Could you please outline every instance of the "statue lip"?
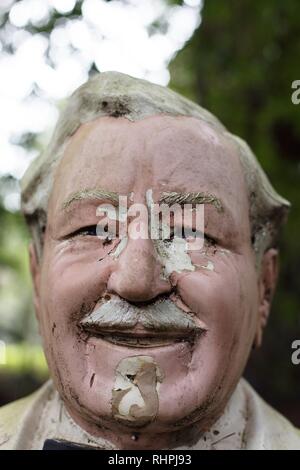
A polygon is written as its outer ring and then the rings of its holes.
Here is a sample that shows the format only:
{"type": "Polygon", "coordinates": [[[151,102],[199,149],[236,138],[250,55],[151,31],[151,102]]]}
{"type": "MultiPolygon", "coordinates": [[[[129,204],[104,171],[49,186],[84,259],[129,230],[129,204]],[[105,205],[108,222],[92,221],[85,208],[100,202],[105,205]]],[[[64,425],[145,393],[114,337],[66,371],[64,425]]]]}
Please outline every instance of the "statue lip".
{"type": "Polygon", "coordinates": [[[196,338],[204,334],[207,330],[203,328],[198,328],[194,330],[189,330],[161,331],[146,329],[139,325],[132,329],[121,330],[105,328],[100,328],[95,325],[90,324],[83,327],[84,331],[92,337],[95,337],[114,344],[123,346],[139,348],[149,348],[173,345],[179,342],[194,342],[196,338]]]}

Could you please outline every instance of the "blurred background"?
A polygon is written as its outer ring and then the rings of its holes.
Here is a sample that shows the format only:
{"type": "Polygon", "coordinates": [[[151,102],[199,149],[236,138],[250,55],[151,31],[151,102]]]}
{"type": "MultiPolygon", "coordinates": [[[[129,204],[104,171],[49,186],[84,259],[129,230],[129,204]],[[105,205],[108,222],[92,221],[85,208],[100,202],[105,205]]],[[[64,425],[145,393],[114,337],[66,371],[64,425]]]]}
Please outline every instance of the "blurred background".
{"type": "Polygon", "coordinates": [[[296,0],[263,0],[259,2],[234,0],[223,2],[215,0],[110,0],[0,0],[0,406],[36,389],[48,376],[32,305],[32,290],[29,273],[27,251],[29,235],[19,210],[19,180],[30,162],[45,146],[67,97],[92,74],[100,71],[115,70],[171,87],[210,110],[233,132],[245,139],[251,146],[276,189],[293,204],[290,218],[281,240],[281,275],[262,349],[252,354],[245,376],[264,398],[300,427],[300,365],[291,364],[292,342],[300,337],[300,192],[300,106],[292,103],[292,82],[300,78],[300,2],[296,0]]]}

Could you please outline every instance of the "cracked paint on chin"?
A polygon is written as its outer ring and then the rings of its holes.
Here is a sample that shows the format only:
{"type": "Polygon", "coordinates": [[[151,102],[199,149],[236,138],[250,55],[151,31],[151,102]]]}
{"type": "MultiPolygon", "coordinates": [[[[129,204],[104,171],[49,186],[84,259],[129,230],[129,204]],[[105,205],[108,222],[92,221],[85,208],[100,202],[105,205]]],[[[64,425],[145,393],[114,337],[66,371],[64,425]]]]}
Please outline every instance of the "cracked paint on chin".
{"type": "Polygon", "coordinates": [[[112,393],[112,415],[118,421],[130,426],[138,427],[142,427],[151,423],[157,415],[159,407],[159,401],[158,388],[164,377],[163,373],[151,356],[132,356],[121,360],[116,369],[115,384],[112,393]]]}

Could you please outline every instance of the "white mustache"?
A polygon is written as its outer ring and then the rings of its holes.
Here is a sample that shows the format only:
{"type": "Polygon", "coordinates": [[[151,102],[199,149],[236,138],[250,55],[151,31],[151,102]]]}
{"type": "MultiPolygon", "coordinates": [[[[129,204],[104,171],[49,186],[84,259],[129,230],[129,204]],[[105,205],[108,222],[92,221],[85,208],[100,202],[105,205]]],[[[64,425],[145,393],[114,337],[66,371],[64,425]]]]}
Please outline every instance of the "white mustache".
{"type": "Polygon", "coordinates": [[[119,331],[133,329],[137,324],[142,325],[145,329],[168,333],[185,332],[201,333],[207,329],[203,327],[200,327],[190,315],[180,309],[170,299],[161,299],[152,304],[138,307],[121,299],[111,299],[84,317],[79,323],[84,329],[115,330],[119,331]]]}

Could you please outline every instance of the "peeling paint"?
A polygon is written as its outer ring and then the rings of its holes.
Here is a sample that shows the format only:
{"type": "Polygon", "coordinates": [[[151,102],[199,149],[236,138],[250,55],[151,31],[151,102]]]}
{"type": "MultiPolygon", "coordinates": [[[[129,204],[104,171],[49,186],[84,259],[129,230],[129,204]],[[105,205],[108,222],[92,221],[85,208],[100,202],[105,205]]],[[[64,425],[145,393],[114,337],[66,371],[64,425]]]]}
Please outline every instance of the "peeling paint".
{"type": "Polygon", "coordinates": [[[164,377],[162,372],[151,356],[133,356],[121,360],[116,369],[116,375],[114,388],[112,391],[112,414],[114,418],[128,425],[141,426],[145,426],[155,419],[159,408],[159,401],[158,388],[164,377]]]}
{"type": "MultiPolygon", "coordinates": [[[[187,252],[188,250],[188,245],[185,239],[177,237],[170,241],[155,239],[154,236],[153,243],[159,260],[163,266],[163,271],[162,275],[163,279],[168,279],[172,272],[181,272],[185,270],[194,271],[195,269],[187,252]]],[[[152,217],[153,203],[153,192],[151,188],[146,191],[146,201],[151,215],[150,220],[151,224],[150,229],[152,234],[158,233],[158,228],[155,224],[157,218],[152,217]]],[[[162,233],[169,233],[169,228],[162,223],[162,233]]]]}
{"type": "Polygon", "coordinates": [[[168,279],[169,277],[174,271],[179,273],[185,270],[190,271],[194,271],[195,267],[192,263],[191,259],[187,252],[187,243],[185,239],[175,237],[172,241],[168,242],[163,240],[153,240],[159,259],[163,266],[163,275],[164,279],[168,279]]]}
{"type": "Polygon", "coordinates": [[[116,259],[117,258],[118,258],[125,248],[126,248],[128,239],[127,237],[123,237],[120,241],[116,248],[112,253],[111,251],[111,256],[116,259]]]}
{"type": "Polygon", "coordinates": [[[218,252],[224,254],[230,254],[230,250],[226,249],[222,248],[224,249],[218,249],[218,252]]]}
{"type": "Polygon", "coordinates": [[[210,271],[214,271],[214,264],[210,261],[208,261],[206,266],[202,265],[199,266],[202,268],[210,271]]]}

